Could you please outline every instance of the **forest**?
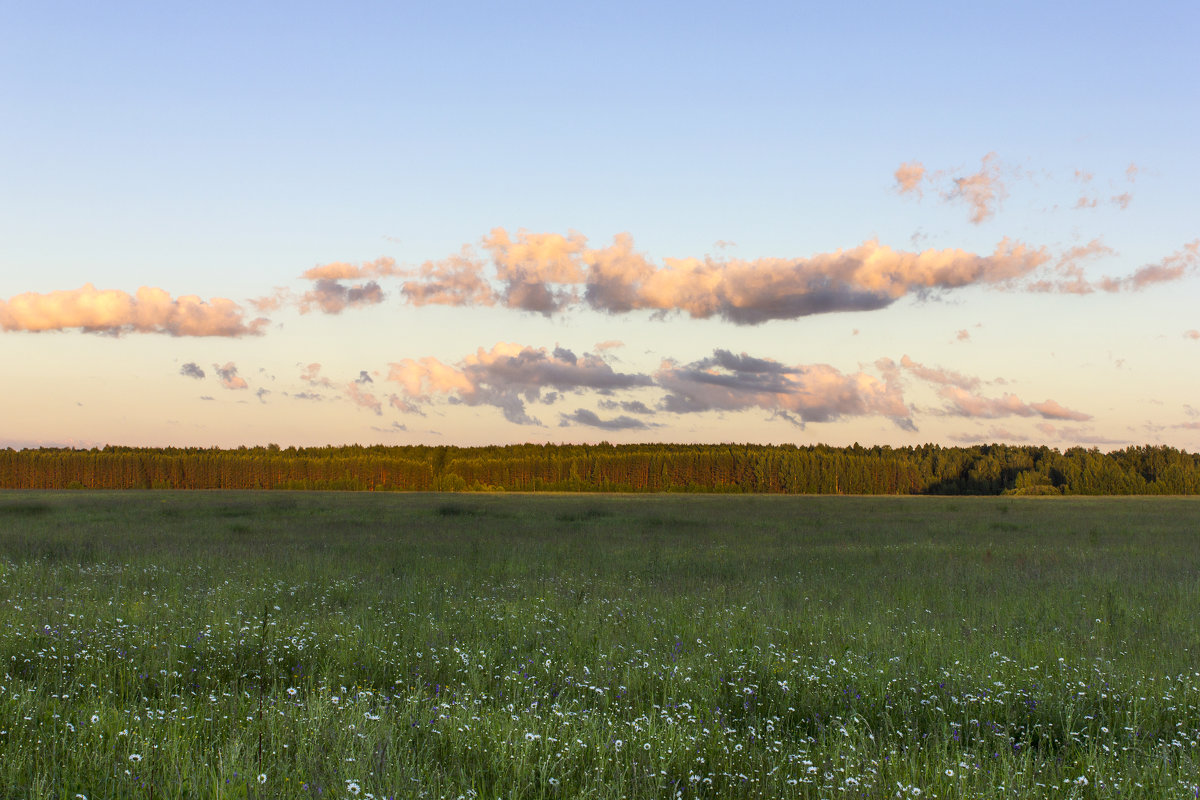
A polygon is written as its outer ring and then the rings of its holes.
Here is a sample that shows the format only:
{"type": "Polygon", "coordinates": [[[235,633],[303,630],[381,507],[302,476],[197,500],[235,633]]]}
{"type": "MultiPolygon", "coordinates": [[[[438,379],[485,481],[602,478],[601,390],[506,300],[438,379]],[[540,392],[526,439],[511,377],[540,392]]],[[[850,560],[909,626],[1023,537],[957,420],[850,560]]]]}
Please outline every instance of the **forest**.
{"type": "Polygon", "coordinates": [[[479,447],[415,446],[240,447],[236,449],[107,447],[88,449],[50,448],[0,451],[0,489],[247,489],[380,491],[502,491],[778,493],[782,494],[1169,495],[1200,494],[1200,455],[1165,446],[1135,446],[1106,453],[1078,447],[1063,451],[1043,446],[988,445],[950,447],[928,444],[917,447],[723,444],[530,444],[479,447]]]}

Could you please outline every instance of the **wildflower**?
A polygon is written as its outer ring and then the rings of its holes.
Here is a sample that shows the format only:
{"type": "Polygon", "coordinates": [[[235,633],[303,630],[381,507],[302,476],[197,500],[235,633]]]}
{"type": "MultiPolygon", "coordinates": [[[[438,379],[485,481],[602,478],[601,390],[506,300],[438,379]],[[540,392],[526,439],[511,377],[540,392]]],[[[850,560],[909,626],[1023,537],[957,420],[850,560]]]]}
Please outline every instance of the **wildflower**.
{"type": "Polygon", "coordinates": [[[135,753],[129,755],[129,760],[136,763],[142,761],[142,755],[135,753]]]}
{"type": "Polygon", "coordinates": [[[1081,775],[1075,780],[1076,785],[1081,786],[1088,786],[1089,782],[1086,776],[1081,775]]]}
{"type": "Polygon", "coordinates": [[[349,793],[356,796],[361,792],[361,788],[356,782],[352,781],[347,781],[347,785],[346,788],[349,793]]]}
{"type": "Polygon", "coordinates": [[[264,773],[260,773],[257,778],[257,782],[261,785],[266,783],[267,779],[267,775],[264,773]]]}
{"type": "Polygon", "coordinates": [[[560,784],[560,780],[553,777],[548,777],[548,784],[552,787],[557,788],[560,784]]]}
{"type": "Polygon", "coordinates": [[[99,722],[99,716],[95,714],[94,713],[91,717],[91,722],[94,724],[99,722]]]}
{"type": "Polygon", "coordinates": [[[290,687],[287,689],[287,693],[290,697],[294,697],[297,693],[297,691],[295,687],[290,687]]]}
{"type": "Polygon", "coordinates": [[[954,773],[953,769],[947,768],[944,772],[944,774],[948,777],[954,777],[955,773],[954,773]]]}

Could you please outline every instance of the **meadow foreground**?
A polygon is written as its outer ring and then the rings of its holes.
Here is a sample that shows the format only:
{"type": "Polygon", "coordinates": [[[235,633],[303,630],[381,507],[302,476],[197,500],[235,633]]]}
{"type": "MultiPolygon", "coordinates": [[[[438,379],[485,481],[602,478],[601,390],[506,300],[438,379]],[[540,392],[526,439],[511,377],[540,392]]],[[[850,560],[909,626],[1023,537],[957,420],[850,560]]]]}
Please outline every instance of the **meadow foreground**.
{"type": "Polygon", "coordinates": [[[0,797],[742,798],[1029,797],[1196,798],[1200,787],[1200,499],[808,497],[5,492],[0,504],[0,797]]]}

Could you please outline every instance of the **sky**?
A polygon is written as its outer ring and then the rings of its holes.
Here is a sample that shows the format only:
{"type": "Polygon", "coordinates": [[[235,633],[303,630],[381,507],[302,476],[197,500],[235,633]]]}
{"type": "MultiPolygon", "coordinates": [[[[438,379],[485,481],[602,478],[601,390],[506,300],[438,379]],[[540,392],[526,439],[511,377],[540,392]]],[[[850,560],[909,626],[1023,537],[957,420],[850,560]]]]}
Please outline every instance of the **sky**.
{"type": "Polygon", "coordinates": [[[533,442],[714,442],[967,445],[994,442],[1108,449],[1152,443],[1200,451],[1200,48],[1200,7],[1187,2],[1087,3],[315,3],[99,4],[45,2],[0,8],[0,447],[485,444],[533,442]]]}

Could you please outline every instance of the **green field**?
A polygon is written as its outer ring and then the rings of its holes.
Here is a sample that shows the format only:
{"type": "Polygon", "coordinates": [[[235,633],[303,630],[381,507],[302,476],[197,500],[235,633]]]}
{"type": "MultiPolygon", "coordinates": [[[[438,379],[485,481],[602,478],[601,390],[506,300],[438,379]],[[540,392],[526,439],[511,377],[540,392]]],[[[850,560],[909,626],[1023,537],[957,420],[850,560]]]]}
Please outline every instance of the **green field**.
{"type": "Polygon", "coordinates": [[[968,498],[7,492],[0,497],[0,797],[523,798],[1198,797],[1200,770],[1200,499],[968,498]]]}

